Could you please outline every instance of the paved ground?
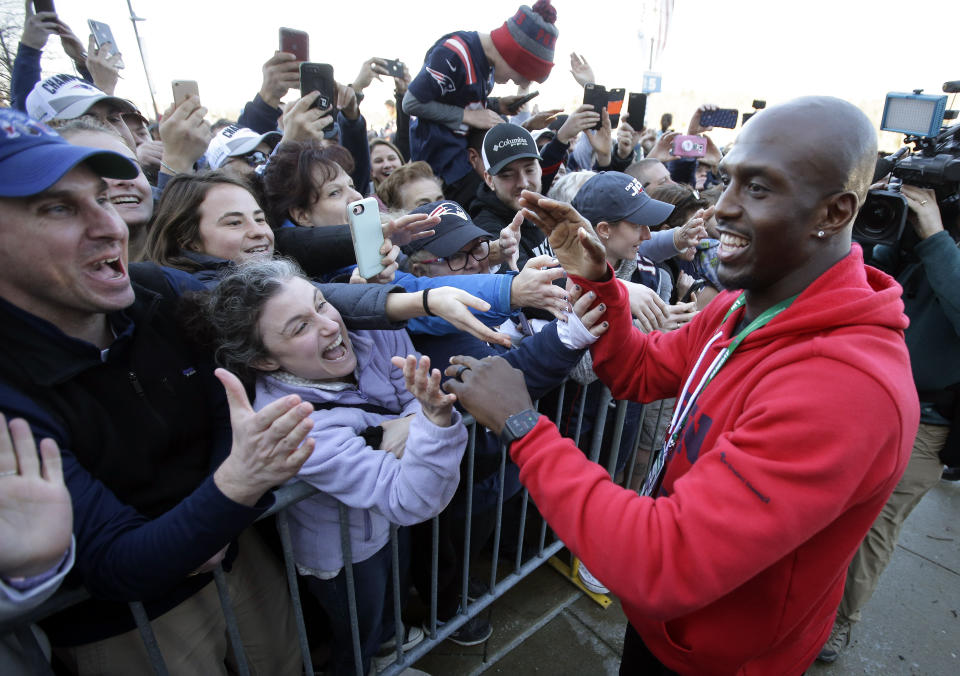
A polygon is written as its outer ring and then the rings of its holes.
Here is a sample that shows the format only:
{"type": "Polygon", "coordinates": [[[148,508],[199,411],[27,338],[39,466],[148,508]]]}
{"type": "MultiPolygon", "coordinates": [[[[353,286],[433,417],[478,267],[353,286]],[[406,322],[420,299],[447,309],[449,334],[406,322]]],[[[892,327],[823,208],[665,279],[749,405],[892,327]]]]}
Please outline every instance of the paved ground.
{"type": "MultiPolygon", "coordinates": [[[[941,482],[923,501],[907,521],[900,543],[875,595],[864,612],[864,620],[855,629],[850,647],[833,666],[816,664],[807,672],[812,676],[848,676],[853,674],[947,676],[960,675],[960,484],[941,482]]],[[[481,673],[500,674],[600,675],[617,673],[625,620],[618,603],[605,610],[586,597],[550,567],[546,565],[493,605],[491,620],[496,630],[488,645],[465,649],[447,642],[419,662],[416,666],[435,676],[456,676],[481,673]],[[539,626],[531,635],[521,639],[521,633],[539,626]]]]}

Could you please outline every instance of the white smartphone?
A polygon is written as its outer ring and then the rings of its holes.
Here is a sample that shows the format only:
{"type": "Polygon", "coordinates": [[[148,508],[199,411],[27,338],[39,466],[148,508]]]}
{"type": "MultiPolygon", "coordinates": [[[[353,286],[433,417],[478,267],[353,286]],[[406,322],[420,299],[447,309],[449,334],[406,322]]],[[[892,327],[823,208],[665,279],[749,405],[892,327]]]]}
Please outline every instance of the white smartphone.
{"type": "Polygon", "coordinates": [[[199,98],[198,82],[194,81],[174,80],[171,84],[175,107],[179,107],[186,99],[190,95],[199,98]]]}
{"type": "Polygon", "coordinates": [[[348,203],[349,222],[359,274],[366,279],[373,277],[381,272],[385,268],[382,264],[380,250],[384,242],[384,238],[381,224],[378,204],[375,198],[371,197],[348,203]]]}
{"type": "MultiPolygon", "coordinates": [[[[109,57],[114,54],[119,54],[119,48],[113,36],[111,28],[108,24],[90,19],[88,19],[88,25],[98,48],[102,48],[103,45],[109,43],[111,46],[109,57]]],[[[121,58],[117,63],[117,68],[122,69],[125,67],[121,58]]]]}

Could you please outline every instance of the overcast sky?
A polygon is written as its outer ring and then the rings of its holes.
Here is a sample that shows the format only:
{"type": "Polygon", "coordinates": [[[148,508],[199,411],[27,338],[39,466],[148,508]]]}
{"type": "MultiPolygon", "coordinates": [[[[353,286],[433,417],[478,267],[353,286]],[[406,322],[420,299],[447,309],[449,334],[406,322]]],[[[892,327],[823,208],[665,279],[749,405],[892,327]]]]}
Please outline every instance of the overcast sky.
{"type": "MultiPolygon", "coordinates": [[[[843,97],[879,112],[886,92],[923,88],[927,94],[939,93],[943,81],[960,79],[960,60],[956,56],[956,38],[948,39],[944,31],[955,30],[960,8],[954,0],[912,0],[909,4],[892,0],[807,0],[803,2],[773,2],[769,0],[676,0],[668,41],[656,69],[663,75],[663,94],[651,100],[650,110],[670,109],[684,121],[701,98],[726,107],[746,108],[754,97],[773,103],[803,94],[828,94],[843,97]]],[[[280,25],[309,31],[312,59],[333,64],[338,81],[351,82],[363,61],[370,56],[403,59],[415,72],[429,46],[443,34],[455,30],[491,30],[512,14],[520,4],[506,0],[459,1],[371,0],[309,2],[290,0],[212,2],[197,0],[133,0],[134,11],[147,20],[139,24],[160,111],[169,104],[171,79],[197,79],[202,99],[212,112],[235,112],[259,90],[261,65],[277,47],[280,25]]],[[[637,34],[657,35],[650,0],[556,0],[559,34],[554,72],[539,88],[541,106],[566,107],[581,95],[568,72],[569,51],[582,52],[593,66],[599,83],[639,90],[642,73],[648,64],[649,43],[642,43],[637,34]]],[[[116,93],[150,110],[149,96],[125,0],[57,0],[58,14],[85,40],[88,17],[110,23],[128,66],[116,93]]],[[[389,98],[393,85],[376,83],[368,92],[372,102],[389,98]]],[[[51,40],[45,70],[57,69],[59,45],[51,40]]],[[[365,114],[373,118],[381,113],[378,105],[365,114]]]]}

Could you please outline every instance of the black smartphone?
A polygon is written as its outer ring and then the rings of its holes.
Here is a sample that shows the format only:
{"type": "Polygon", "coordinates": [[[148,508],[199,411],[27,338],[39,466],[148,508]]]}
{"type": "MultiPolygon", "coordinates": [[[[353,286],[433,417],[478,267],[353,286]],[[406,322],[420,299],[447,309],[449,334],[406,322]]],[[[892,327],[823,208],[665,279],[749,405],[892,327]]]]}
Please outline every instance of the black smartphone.
{"type": "Polygon", "coordinates": [[[525,104],[534,98],[539,95],[539,91],[534,91],[525,95],[513,103],[513,105],[508,109],[509,114],[513,115],[517,113],[525,104]]]}
{"type": "Polygon", "coordinates": [[[739,115],[739,111],[735,109],[718,109],[714,110],[706,110],[701,112],[700,117],[700,125],[704,127],[736,128],[739,115]]]}
{"type": "Polygon", "coordinates": [[[304,62],[309,61],[309,36],[306,32],[294,29],[281,27],[279,30],[279,47],[280,51],[294,54],[297,61],[304,62]]]}
{"type": "Polygon", "coordinates": [[[610,118],[611,128],[614,129],[619,125],[620,116],[626,92],[625,88],[612,88],[608,90],[607,103],[608,114],[610,118]]]}
{"type": "Polygon", "coordinates": [[[315,91],[321,92],[311,107],[323,110],[329,109],[336,106],[336,85],[333,73],[333,67],[329,64],[302,62],[300,66],[300,83],[301,97],[315,91]]]}
{"type": "Polygon", "coordinates": [[[692,295],[700,291],[705,287],[706,283],[705,279],[697,279],[692,284],[685,294],[680,300],[679,303],[688,303],[692,301],[692,295]]]}
{"type": "Polygon", "coordinates": [[[34,0],[33,5],[35,13],[46,12],[56,12],[53,0],[34,0]]]}
{"type": "Polygon", "coordinates": [[[398,59],[393,59],[391,60],[385,60],[385,67],[389,76],[394,77],[402,78],[404,73],[404,64],[398,59]]]}
{"type": "MultiPolygon", "coordinates": [[[[599,113],[608,106],[607,92],[604,86],[591,83],[587,83],[584,88],[584,94],[583,103],[592,105],[594,111],[599,113]]],[[[602,116],[601,120],[597,122],[593,129],[600,129],[602,125],[602,116]]]]}
{"type": "Polygon", "coordinates": [[[644,128],[645,111],[647,100],[647,93],[630,93],[628,103],[628,121],[630,125],[635,131],[639,131],[644,128]]]}

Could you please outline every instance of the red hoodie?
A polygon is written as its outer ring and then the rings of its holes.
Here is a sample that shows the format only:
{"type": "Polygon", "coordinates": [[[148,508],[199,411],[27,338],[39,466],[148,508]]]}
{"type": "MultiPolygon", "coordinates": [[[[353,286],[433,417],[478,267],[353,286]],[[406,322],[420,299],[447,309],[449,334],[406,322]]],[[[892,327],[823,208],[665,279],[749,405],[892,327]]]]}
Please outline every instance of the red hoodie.
{"type": "MultiPolygon", "coordinates": [[[[618,487],[544,417],[529,434],[512,445],[511,453],[538,508],[568,547],[621,599],[626,615],[653,653],[669,668],[683,674],[800,674],[812,663],[829,634],[842,592],[847,565],[905,469],[919,419],[919,407],[903,336],[907,322],[896,281],[865,265],[856,245],[851,253],[804,290],[790,307],[746,338],[698,398],[655,500],[618,487]]],[[[708,340],[720,329],[723,335],[707,352],[693,383],[720,350],[729,344],[743,309],[722,320],[738,294],[723,292],[689,324],[674,332],[645,335],[632,328],[627,295],[616,280],[599,283],[576,279],[608,306],[609,329],[592,348],[594,369],[616,398],[647,401],[676,396],[708,340]]]]}

